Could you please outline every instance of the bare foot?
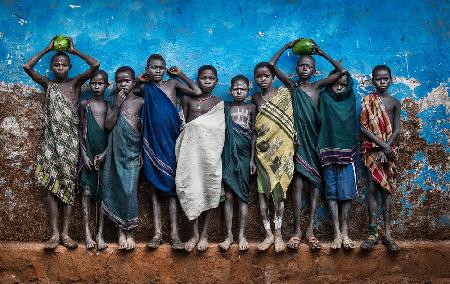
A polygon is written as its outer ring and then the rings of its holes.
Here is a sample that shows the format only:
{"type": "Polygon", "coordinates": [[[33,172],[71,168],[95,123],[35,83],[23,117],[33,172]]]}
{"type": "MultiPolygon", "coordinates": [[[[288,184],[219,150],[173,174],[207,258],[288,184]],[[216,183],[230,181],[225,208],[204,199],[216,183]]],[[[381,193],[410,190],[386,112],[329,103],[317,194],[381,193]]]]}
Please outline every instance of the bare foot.
{"type": "Polygon", "coordinates": [[[186,243],[185,244],[185,250],[189,252],[191,252],[197,244],[199,240],[199,237],[198,236],[194,236],[186,243]]]}
{"type": "Polygon", "coordinates": [[[197,245],[197,250],[202,252],[207,250],[208,248],[208,243],[207,238],[203,238],[201,239],[200,239],[197,245]]]}
{"type": "Polygon", "coordinates": [[[133,233],[129,233],[127,236],[126,244],[127,242],[126,250],[133,250],[135,247],[135,243],[134,238],[132,234],[133,233]]]}
{"type": "Polygon", "coordinates": [[[335,250],[341,248],[342,240],[341,236],[339,235],[337,236],[336,236],[330,247],[335,250]]]}
{"type": "Polygon", "coordinates": [[[119,250],[123,250],[127,248],[127,239],[125,234],[121,229],[119,232],[119,237],[118,248],[119,250]]]}
{"type": "Polygon", "coordinates": [[[87,249],[89,250],[94,248],[96,244],[93,240],[91,236],[89,235],[88,234],[85,238],[85,244],[87,249]]]}
{"type": "Polygon", "coordinates": [[[297,235],[295,235],[291,237],[287,244],[287,247],[291,249],[296,250],[299,248],[301,241],[299,236],[297,235]]]}
{"type": "Polygon", "coordinates": [[[223,242],[219,244],[219,248],[224,251],[227,251],[232,243],[233,243],[233,236],[230,236],[226,238],[223,242]]]}
{"type": "Polygon", "coordinates": [[[108,247],[103,238],[98,233],[97,238],[97,249],[100,251],[106,249],[108,247]]]}
{"type": "Polygon", "coordinates": [[[262,251],[266,251],[274,242],[274,236],[271,232],[269,235],[268,233],[266,237],[258,246],[258,250],[262,251]]]}
{"type": "Polygon", "coordinates": [[[244,251],[248,250],[249,246],[249,245],[245,237],[239,237],[239,249],[240,251],[244,251]]]}
{"type": "Polygon", "coordinates": [[[60,241],[60,238],[59,234],[55,234],[45,243],[44,248],[44,249],[49,250],[54,250],[58,245],[60,241]]]}
{"type": "Polygon", "coordinates": [[[161,245],[163,241],[162,240],[159,236],[157,236],[153,237],[147,244],[147,247],[153,249],[155,249],[159,247],[159,245],[161,245]]]}
{"type": "Polygon", "coordinates": [[[67,248],[68,249],[74,249],[78,247],[78,244],[72,239],[67,235],[61,235],[61,239],[63,246],[67,248]]]}
{"type": "Polygon", "coordinates": [[[175,237],[171,239],[171,243],[172,249],[179,250],[184,250],[185,248],[185,244],[178,238],[180,237],[175,237]]]}
{"type": "Polygon", "coordinates": [[[275,243],[274,241],[275,247],[275,252],[281,252],[285,250],[286,246],[282,238],[282,236],[276,235],[275,238],[275,243]]]}

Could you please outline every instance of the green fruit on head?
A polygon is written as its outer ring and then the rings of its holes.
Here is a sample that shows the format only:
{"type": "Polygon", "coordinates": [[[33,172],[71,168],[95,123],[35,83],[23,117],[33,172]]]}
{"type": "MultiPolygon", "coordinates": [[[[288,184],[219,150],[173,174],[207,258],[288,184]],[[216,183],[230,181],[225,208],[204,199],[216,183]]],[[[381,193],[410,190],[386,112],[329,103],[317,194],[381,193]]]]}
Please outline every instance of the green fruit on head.
{"type": "Polygon", "coordinates": [[[68,50],[69,46],[69,41],[67,37],[63,35],[59,35],[54,41],[54,45],[53,46],[54,50],[59,51],[64,51],[68,50]]]}
{"type": "Polygon", "coordinates": [[[314,44],[311,39],[303,38],[296,42],[295,44],[292,48],[292,52],[297,55],[310,55],[314,53],[314,44]]]}

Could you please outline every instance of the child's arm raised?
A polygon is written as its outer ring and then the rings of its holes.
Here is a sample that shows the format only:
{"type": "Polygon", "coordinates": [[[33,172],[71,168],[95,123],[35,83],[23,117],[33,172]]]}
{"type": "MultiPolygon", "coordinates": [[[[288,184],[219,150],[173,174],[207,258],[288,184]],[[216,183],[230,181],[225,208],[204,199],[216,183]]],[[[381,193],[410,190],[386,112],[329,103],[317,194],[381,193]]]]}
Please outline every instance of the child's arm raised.
{"type": "Polygon", "coordinates": [[[202,92],[200,88],[196,85],[194,81],[184,74],[177,66],[170,67],[167,71],[170,75],[178,78],[182,80],[187,85],[180,83],[182,82],[177,81],[175,86],[176,90],[184,94],[191,96],[197,96],[202,94],[202,92]]]}
{"type": "Polygon", "coordinates": [[[56,37],[54,37],[46,48],[34,56],[27,62],[23,65],[23,68],[26,73],[32,78],[32,80],[40,85],[45,89],[47,88],[48,84],[49,81],[47,77],[41,75],[33,68],[36,64],[44,55],[53,50],[53,47],[54,41],[56,37]]]}
{"type": "Polygon", "coordinates": [[[272,58],[269,62],[269,64],[273,66],[273,69],[275,74],[286,87],[292,91],[295,87],[295,82],[291,79],[286,76],[276,65],[277,62],[283,53],[288,49],[292,48],[294,45],[298,40],[298,39],[288,43],[279,50],[272,58]]]}
{"type": "Polygon", "coordinates": [[[119,111],[122,104],[126,98],[126,95],[124,90],[120,90],[117,95],[117,98],[112,107],[108,106],[108,109],[104,124],[105,128],[105,129],[112,130],[116,124],[117,120],[117,116],[119,111]]]}
{"type": "Polygon", "coordinates": [[[327,60],[334,66],[337,71],[337,72],[331,75],[324,79],[316,81],[316,87],[319,89],[325,86],[329,85],[333,83],[340,78],[343,74],[347,72],[342,66],[339,62],[333,59],[327,54],[314,42],[315,46],[314,46],[316,54],[321,56],[327,60]]]}
{"type": "Polygon", "coordinates": [[[89,69],[75,77],[79,86],[80,86],[90,78],[94,75],[95,72],[99,69],[100,65],[98,61],[87,55],[74,48],[73,41],[70,37],[69,40],[69,47],[67,51],[67,52],[77,56],[84,60],[90,67],[89,69]]]}

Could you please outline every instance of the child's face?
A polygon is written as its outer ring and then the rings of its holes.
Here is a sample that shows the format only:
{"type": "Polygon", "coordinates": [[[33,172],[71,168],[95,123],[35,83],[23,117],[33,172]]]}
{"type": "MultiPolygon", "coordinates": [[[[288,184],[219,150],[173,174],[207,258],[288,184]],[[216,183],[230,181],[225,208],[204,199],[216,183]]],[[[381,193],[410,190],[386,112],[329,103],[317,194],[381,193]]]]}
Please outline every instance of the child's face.
{"type": "Polygon", "coordinates": [[[374,72],[372,80],[374,86],[377,91],[381,91],[382,92],[386,91],[389,87],[391,83],[392,79],[388,71],[384,69],[380,69],[374,72]]]}
{"type": "Polygon", "coordinates": [[[101,74],[97,74],[90,80],[89,85],[91,90],[94,96],[99,96],[103,95],[104,92],[108,85],[103,75],[101,74]]]}
{"type": "Polygon", "coordinates": [[[68,77],[68,73],[71,67],[71,66],[70,62],[66,56],[57,56],[52,60],[51,65],[51,70],[53,73],[56,79],[64,79],[68,77]]]}
{"type": "Polygon", "coordinates": [[[166,71],[166,66],[164,62],[162,60],[154,59],[153,61],[152,59],[146,69],[147,73],[150,75],[151,79],[151,80],[156,81],[158,82],[162,80],[166,71]]]}
{"type": "Polygon", "coordinates": [[[201,89],[203,93],[208,93],[212,91],[215,87],[218,81],[217,77],[213,71],[206,69],[208,70],[203,70],[199,75],[197,79],[198,79],[199,88],[201,89]]]}
{"type": "Polygon", "coordinates": [[[335,93],[339,93],[343,92],[346,89],[347,85],[347,75],[345,74],[341,76],[337,81],[333,83],[330,87],[331,92],[335,93]]]}
{"type": "Polygon", "coordinates": [[[249,88],[248,87],[247,83],[241,80],[238,80],[234,82],[230,89],[230,93],[233,97],[235,102],[240,102],[244,101],[247,96],[249,88]]]}
{"type": "Polygon", "coordinates": [[[267,89],[271,86],[274,79],[274,78],[271,71],[266,67],[261,67],[263,68],[258,68],[254,73],[254,78],[258,86],[262,89],[267,89]]]}
{"type": "Polygon", "coordinates": [[[133,88],[135,84],[135,80],[130,72],[126,71],[122,72],[120,72],[115,75],[115,79],[116,85],[119,90],[124,90],[127,95],[133,88]]]}
{"type": "Polygon", "coordinates": [[[300,57],[297,63],[296,70],[296,72],[300,79],[302,79],[309,80],[315,72],[315,63],[311,58],[302,56],[303,57],[300,57]]]}

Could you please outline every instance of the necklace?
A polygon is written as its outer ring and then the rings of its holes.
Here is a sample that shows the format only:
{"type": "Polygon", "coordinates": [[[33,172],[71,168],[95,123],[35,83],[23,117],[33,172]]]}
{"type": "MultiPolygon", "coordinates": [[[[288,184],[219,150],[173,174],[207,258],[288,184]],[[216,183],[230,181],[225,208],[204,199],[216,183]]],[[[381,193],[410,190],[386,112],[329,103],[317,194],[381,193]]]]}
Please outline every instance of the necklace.
{"type": "Polygon", "coordinates": [[[309,82],[302,82],[298,81],[297,84],[298,86],[302,87],[306,87],[311,85],[311,83],[309,82]]]}
{"type": "Polygon", "coordinates": [[[211,94],[205,98],[201,99],[198,101],[197,110],[201,110],[201,103],[203,103],[205,101],[209,100],[212,96],[212,94],[211,94]]]}

